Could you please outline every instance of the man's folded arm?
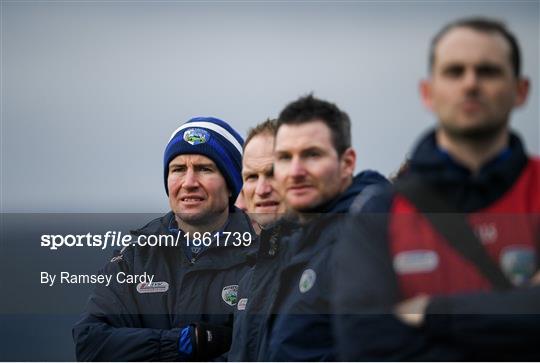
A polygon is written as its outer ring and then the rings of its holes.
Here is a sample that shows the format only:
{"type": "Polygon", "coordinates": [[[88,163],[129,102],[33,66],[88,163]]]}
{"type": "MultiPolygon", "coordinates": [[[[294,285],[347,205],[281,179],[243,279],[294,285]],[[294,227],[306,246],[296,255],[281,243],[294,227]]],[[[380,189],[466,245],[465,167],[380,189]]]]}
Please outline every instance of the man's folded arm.
{"type": "MultiPolygon", "coordinates": [[[[79,361],[172,361],[183,359],[178,348],[181,328],[168,330],[130,327],[116,327],[111,325],[108,318],[94,316],[86,313],[73,329],[73,334],[76,345],[76,356],[79,361]]],[[[125,320],[125,317],[115,317],[113,319],[125,320]]]]}
{"type": "MultiPolygon", "coordinates": [[[[109,286],[99,285],[95,288],[88,301],[86,311],[74,327],[72,332],[76,347],[76,359],[82,361],[144,361],[151,360],[168,361],[182,359],[181,354],[178,348],[181,328],[168,330],[145,328],[141,328],[140,313],[132,294],[132,285],[118,283],[113,280],[109,286]]],[[[131,248],[127,248],[122,255],[118,256],[106,265],[100,273],[115,275],[120,272],[131,273],[132,268],[128,262],[133,252],[131,248]]]]}
{"type": "Polygon", "coordinates": [[[527,348],[537,341],[537,338],[540,334],[540,286],[531,286],[503,292],[484,292],[444,296],[431,298],[427,307],[423,328],[426,333],[434,337],[441,338],[472,348],[488,348],[492,350],[502,350],[527,348]]]}

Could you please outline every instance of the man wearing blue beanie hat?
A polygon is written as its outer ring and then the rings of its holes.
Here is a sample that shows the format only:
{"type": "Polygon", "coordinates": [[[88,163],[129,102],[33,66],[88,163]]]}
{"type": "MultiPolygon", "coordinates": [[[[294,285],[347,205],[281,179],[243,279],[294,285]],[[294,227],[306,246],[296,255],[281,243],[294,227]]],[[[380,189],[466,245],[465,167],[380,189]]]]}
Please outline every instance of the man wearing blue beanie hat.
{"type": "Polygon", "coordinates": [[[247,255],[254,250],[256,237],[249,219],[245,213],[234,207],[234,203],[242,187],[241,166],[243,138],[225,121],[210,117],[197,117],[188,121],[175,130],[167,143],[164,154],[164,183],[172,211],[132,233],[134,244],[122,249],[104,269],[104,274],[147,275],[154,279],[137,284],[117,283],[97,287],[88,302],[87,311],[73,329],[77,360],[128,361],[211,360],[222,356],[230,349],[232,316],[237,300],[238,282],[248,269],[247,255]],[[141,244],[153,237],[170,237],[172,244],[141,244]]]}
{"type": "Polygon", "coordinates": [[[224,177],[231,192],[231,198],[234,202],[242,187],[241,169],[242,165],[242,155],[243,139],[236,131],[225,122],[219,119],[211,117],[196,117],[183,124],[173,132],[165,150],[164,157],[164,172],[165,188],[168,196],[169,192],[167,182],[169,170],[169,163],[177,156],[183,154],[196,154],[203,155],[211,159],[216,165],[221,173],[224,177]]]}

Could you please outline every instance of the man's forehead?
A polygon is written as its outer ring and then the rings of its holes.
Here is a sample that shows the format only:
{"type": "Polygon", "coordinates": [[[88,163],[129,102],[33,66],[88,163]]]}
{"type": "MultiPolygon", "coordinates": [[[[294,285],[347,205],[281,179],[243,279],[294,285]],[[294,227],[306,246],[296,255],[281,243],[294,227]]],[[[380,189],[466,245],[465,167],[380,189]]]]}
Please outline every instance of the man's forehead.
{"type": "Polygon", "coordinates": [[[175,164],[182,164],[204,165],[211,165],[215,166],[215,163],[209,158],[203,155],[197,154],[183,154],[175,157],[170,163],[170,165],[175,164]]]}
{"type": "Polygon", "coordinates": [[[286,124],[281,126],[276,134],[275,147],[275,151],[282,151],[292,149],[307,149],[317,147],[324,147],[326,144],[331,143],[331,132],[327,125],[322,120],[314,119],[315,120],[300,124],[286,124]]]}
{"type": "Polygon", "coordinates": [[[266,172],[271,170],[273,166],[274,159],[272,154],[263,156],[255,157],[250,157],[244,158],[243,163],[243,168],[242,173],[245,174],[248,172],[252,173],[253,172],[266,172]]]}
{"type": "Polygon", "coordinates": [[[245,146],[243,154],[243,158],[262,157],[260,156],[272,155],[274,143],[274,135],[268,134],[258,134],[251,139],[245,146]]]}
{"type": "Polygon", "coordinates": [[[260,134],[253,137],[246,146],[244,150],[243,157],[243,165],[250,165],[254,164],[266,163],[269,159],[272,163],[274,140],[274,136],[269,134],[260,134]]]}
{"type": "Polygon", "coordinates": [[[435,49],[435,65],[440,64],[438,65],[456,62],[480,62],[485,61],[501,63],[501,62],[511,66],[510,55],[510,46],[503,36],[495,32],[480,31],[466,27],[457,27],[444,34],[438,42],[435,49]]]}

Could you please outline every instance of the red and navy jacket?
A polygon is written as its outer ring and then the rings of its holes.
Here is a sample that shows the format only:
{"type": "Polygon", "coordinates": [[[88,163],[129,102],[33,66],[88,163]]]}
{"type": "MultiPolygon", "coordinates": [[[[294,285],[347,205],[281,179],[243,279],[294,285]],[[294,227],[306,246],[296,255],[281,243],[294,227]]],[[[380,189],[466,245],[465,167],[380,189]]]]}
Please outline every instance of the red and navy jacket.
{"type": "Polygon", "coordinates": [[[448,206],[449,211],[463,213],[489,255],[517,288],[507,292],[497,292],[475,266],[449,245],[439,233],[406,197],[390,189],[369,201],[362,209],[362,214],[352,217],[341,241],[336,247],[334,264],[339,267],[336,273],[334,308],[339,314],[337,320],[338,352],[343,360],[415,360],[540,359],[540,352],[535,351],[533,343],[540,333],[540,288],[528,286],[528,281],[538,269],[538,249],[540,245],[540,160],[527,156],[518,137],[511,134],[508,148],[474,174],[456,162],[436,145],[435,133],[431,132],[421,140],[410,161],[410,168],[406,176],[420,178],[438,191],[448,206]],[[422,329],[408,327],[393,317],[392,309],[398,302],[425,293],[431,297],[422,329]]]}

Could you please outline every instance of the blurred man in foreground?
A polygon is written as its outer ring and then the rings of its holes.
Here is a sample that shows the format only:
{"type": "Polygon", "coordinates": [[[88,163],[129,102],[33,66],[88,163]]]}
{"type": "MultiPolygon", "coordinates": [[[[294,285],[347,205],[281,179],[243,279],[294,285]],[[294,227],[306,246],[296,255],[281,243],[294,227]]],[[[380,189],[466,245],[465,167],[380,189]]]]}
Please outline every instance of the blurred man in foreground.
{"type": "Polygon", "coordinates": [[[430,52],[430,77],[421,83],[421,96],[425,105],[438,119],[437,127],[422,138],[412,154],[408,169],[390,192],[378,196],[377,208],[364,208],[363,213],[351,219],[336,252],[334,263],[337,267],[334,310],[337,314],[338,349],[342,360],[538,360],[540,356],[535,344],[540,332],[540,289],[534,276],[538,269],[540,194],[540,159],[528,157],[518,136],[509,130],[509,117],[513,109],[525,104],[530,83],[521,75],[520,54],[516,38],[499,22],[482,18],[460,20],[443,28],[433,39],[430,52]]]}

